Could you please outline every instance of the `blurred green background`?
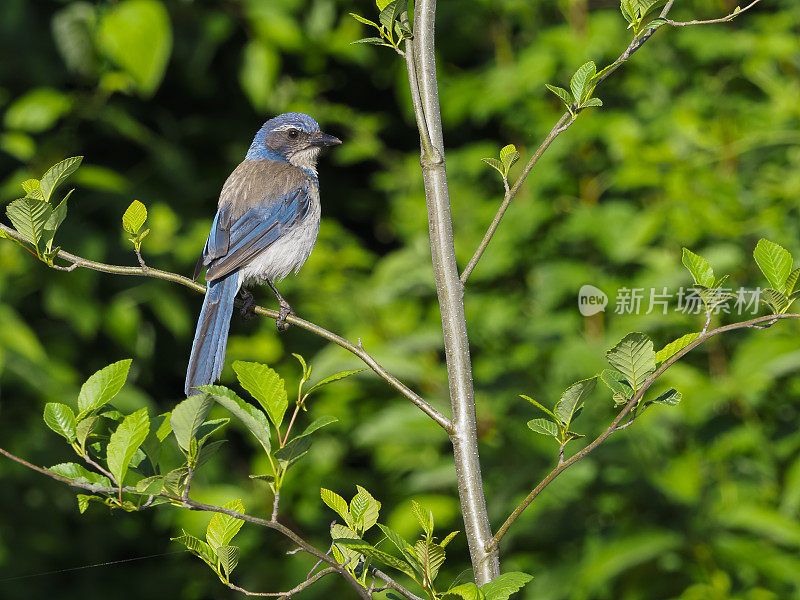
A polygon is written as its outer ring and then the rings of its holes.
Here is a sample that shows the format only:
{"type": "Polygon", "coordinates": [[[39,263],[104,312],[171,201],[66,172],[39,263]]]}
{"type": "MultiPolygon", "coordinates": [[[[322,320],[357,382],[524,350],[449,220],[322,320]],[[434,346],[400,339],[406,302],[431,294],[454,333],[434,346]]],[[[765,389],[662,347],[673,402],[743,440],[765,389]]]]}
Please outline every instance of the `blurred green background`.
{"type": "MultiPolygon", "coordinates": [[[[324,220],[316,250],[300,274],[281,287],[299,315],[362,343],[379,361],[438,406],[447,407],[439,314],[432,279],[418,150],[403,64],[389,49],[349,45],[369,33],[346,13],[376,17],[369,0],[127,0],[103,2],[4,0],[0,5],[0,197],[5,203],[21,195],[19,184],[67,155],[85,155],[84,166],[70,182],[77,188],[56,243],[82,256],[118,264],[136,264],[120,226],[121,213],[135,197],[149,206],[151,231],[143,250],[150,265],[189,275],[207,234],[220,188],[266,117],[289,110],[306,111],[346,142],[320,162],[324,220]]],[[[568,384],[602,370],[604,352],[630,330],[645,331],[659,346],[700,326],[700,317],[678,313],[621,315],[612,312],[616,288],[688,287],[690,275],[679,265],[682,245],[701,253],[737,287],[761,285],[750,252],[762,235],[800,255],[800,5],[794,0],[767,0],[731,25],[661,31],[596,93],[606,105],[586,111],[546,154],[514,203],[490,248],[469,281],[466,297],[488,505],[494,528],[554,464],[555,445],[524,426],[536,413],[520,392],[550,405],[568,384]],[[577,290],[589,282],[612,296],[608,311],[586,319],[577,311],[577,290]]],[[[656,407],[550,486],[512,529],[502,545],[503,570],[525,570],[536,577],[519,597],[540,600],[762,600],[800,598],[800,341],[797,323],[718,338],[671,370],[664,382],[684,392],[679,407],[656,407]]],[[[200,295],[166,282],[48,269],[11,243],[0,243],[0,445],[43,466],[71,460],[71,451],[40,422],[45,401],[73,402],[81,382],[98,368],[125,357],[135,358],[131,378],[117,405],[128,411],[145,405],[156,415],[179,401],[200,295]]],[[[465,265],[502,198],[497,174],[480,161],[508,142],[531,154],[562,110],[543,83],[562,85],[586,59],[607,65],[626,47],[630,34],[614,0],[465,0],[440,3],[438,40],[441,94],[457,254],[465,265]]],[[[235,598],[202,563],[168,541],[181,527],[201,536],[208,516],[160,508],[137,514],[113,514],[97,505],[79,517],[73,491],[2,459],[0,466],[0,598],[71,599],[110,593],[119,598],[235,598]],[[175,552],[141,561],[24,579],[11,578],[91,564],[175,552]]],[[[321,484],[350,498],[359,482],[383,502],[382,519],[409,537],[415,534],[410,498],[431,506],[444,533],[461,525],[447,438],[379,379],[366,373],[332,386],[311,403],[308,418],[328,414],[338,417],[287,481],[282,498],[283,519],[325,548],[333,515],[318,499],[321,484]]],[[[233,321],[226,365],[238,359],[266,361],[285,377],[292,393],[300,372],[292,351],[310,359],[317,377],[360,365],[344,351],[296,328],[277,336],[273,320],[233,321]]],[[[193,481],[192,491],[199,500],[222,503],[242,495],[249,513],[268,514],[272,501],[264,485],[246,478],[260,467],[247,432],[232,422],[225,435],[230,441],[193,481]]],[[[287,589],[303,579],[313,561],[298,555],[276,534],[246,526],[237,583],[256,592],[287,589]]],[[[598,388],[577,424],[580,433],[597,434],[615,414],[608,392],[598,388]]],[[[735,0],[677,2],[674,19],[711,18],[733,10],[735,0]]],[[[441,581],[447,582],[468,566],[463,534],[451,544],[441,581]]],[[[352,597],[345,584],[328,577],[302,597],[352,597]]],[[[266,289],[256,297],[265,305],[275,303],[266,289]]],[[[235,385],[229,365],[221,381],[235,385]]]]}

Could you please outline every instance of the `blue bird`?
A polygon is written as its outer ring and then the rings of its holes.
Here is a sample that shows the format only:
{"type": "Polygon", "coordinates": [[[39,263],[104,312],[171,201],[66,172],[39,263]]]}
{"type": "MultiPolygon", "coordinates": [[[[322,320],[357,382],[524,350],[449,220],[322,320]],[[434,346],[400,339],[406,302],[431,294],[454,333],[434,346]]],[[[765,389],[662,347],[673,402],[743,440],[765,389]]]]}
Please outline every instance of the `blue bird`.
{"type": "MultiPolygon", "coordinates": [[[[206,266],[207,291],[198,321],[186,375],[185,392],[187,396],[200,393],[195,387],[213,383],[221,374],[235,297],[245,283],[266,283],[276,295],[281,310],[277,322],[278,330],[289,328],[285,318],[294,312],[275,287],[275,281],[281,280],[293,270],[297,272],[309,256],[315,244],[319,228],[321,210],[316,166],[320,149],[342,143],[336,137],[322,133],[315,119],[303,113],[286,113],[267,121],[256,134],[243,162],[236,167],[223,186],[212,227],[194,274],[194,280],[206,266]]],[[[245,306],[242,314],[252,313],[253,295],[242,289],[245,306]]]]}

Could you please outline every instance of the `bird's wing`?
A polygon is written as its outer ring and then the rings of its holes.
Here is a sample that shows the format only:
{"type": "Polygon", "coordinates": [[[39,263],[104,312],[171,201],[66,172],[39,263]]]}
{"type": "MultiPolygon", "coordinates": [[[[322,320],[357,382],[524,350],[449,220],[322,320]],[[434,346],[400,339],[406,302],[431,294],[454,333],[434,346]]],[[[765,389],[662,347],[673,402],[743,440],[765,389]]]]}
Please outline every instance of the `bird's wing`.
{"type": "Polygon", "coordinates": [[[230,240],[230,206],[227,205],[217,211],[213,222],[210,233],[202,253],[196,265],[193,277],[194,281],[197,279],[202,269],[210,264],[216,259],[225,255],[228,251],[230,240]]]}
{"type": "Polygon", "coordinates": [[[219,211],[204,251],[203,261],[210,266],[206,274],[206,281],[217,280],[246,265],[254,258],[306,217],[311,207],[311,200],[307,184],[292,191],[268,206],[258,206],[250,209],[237,219],[231,221],[223,212],[224,208],[219,211]]]}

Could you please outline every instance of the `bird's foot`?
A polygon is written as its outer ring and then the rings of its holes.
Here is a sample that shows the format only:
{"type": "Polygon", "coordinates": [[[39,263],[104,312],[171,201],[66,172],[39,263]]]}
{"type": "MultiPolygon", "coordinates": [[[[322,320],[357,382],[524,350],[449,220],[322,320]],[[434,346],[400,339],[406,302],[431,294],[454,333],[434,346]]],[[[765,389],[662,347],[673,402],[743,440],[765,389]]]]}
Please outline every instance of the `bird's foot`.
{"type": "Polygon", "coordinates": [[[240,292],[241,303],[240,311],[242,316],[246,319],[250,319],[254,317],[256,304],[253,294],[243,288],[240,292]]]}
{"type": "Polygon", "coordinates": [[[295,315],[289,304],[284,301],[280,303],[279,316],[276,322],[277,329],[280,331],[285,331],[289,328],[290,324],[286,322],[286,318],[290,315],[295,315]]]}

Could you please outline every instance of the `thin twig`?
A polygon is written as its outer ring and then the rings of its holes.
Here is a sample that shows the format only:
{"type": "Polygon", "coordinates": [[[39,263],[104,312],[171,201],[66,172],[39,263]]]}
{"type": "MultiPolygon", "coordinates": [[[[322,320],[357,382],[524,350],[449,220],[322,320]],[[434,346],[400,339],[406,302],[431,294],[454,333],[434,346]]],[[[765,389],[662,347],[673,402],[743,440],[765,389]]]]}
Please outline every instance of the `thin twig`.
{"type": "Polygon", "coordinates": [[[272,597],[277,597],[281,600],[287,600],[301,591],[309,587],[317,581],[330,574],[338,573],[337,569],[332,566],[321,571],[309,579],[299,584],[290,590],[283,592],[252,592],[231,583],[227,584],[229,588],[249,596],[272,597]]]}
{"type": "Polygon", "coordinates": [[[410,600],[424,600],[424,599],[411,592],[406,588],[392,579],[392,578],[377,568],[369,567],[370,571],[374,573],[379,578],[383,580],[386,585],[384,586],[394,590],[404,595],[410,600]]]}
{"type": "MultiPolygon", "coordinates": [[[[290,314],[286,317],[286,321],[332,342],[347,350],[362,360],[366,365],[420,409],[449,434],[452,430],[452,425],[449,419],[384,368],[365,350],[342,337],[315,324],[290,314]]],[[[61,249],[56,256],[79,267],[112,274],[150,277],[174,282],[201,293],[206,293],[206,287],[184,276],[159,269],[112,265],[90,260],[77,256],[61,249]]],[[[24,243],[28,241],[15,230],[1,223],[0,228],[6,235],[24,243]]],[[[279,316],[278,311],[255,306],[254,313],[277,320],[279,316]]]]}
{"type": "MultiPolygon", "coordinates": [[[[550,145],[560,133],[564,132],[573,124],[578,113],[583,110],[576,107],[564,113],[545,139],[540,145],[529,160],[519,177],[504,198],[482,240],[461,275],[461,281],[465,283],[485,252],[503,217],[533,168],[550,145]]],[[[602,74],[594,84],[596,86],[603,82],[652,37],[657,28],[647,30],[639,36],[634,38],[622,54],[610,65],[602,70],[602,74]]],[[[661,12],[658,18],[664,18],[667,24],[678,27],[690,25],[701,25],[725,22],[730,20],[749,9],[761,0],[755,0],[743,9],[719,19],[704,21],[675,22],[665,19],[675,1],[670,0],[661,12]]]]}
{"type": "Polygon", "coordinates": [[[589,454],[617,430],[626,428],[629,424],[621,425],[624,419],[639,402],[649,388],[668,368],[693,349],[708,339],[729,331],[754,327],[762,323],[784,319],[800,319],[800,313],[786,313],[769,315],[720,327],[699,335],[687,346],[663,362],[659,368],[645,380],[642,386],[626,404],[609,426],[593,441],[570,458],[558,464],[526,497],[515,509],[487,544],[488,548],[495,549],[510,527],[537,496],[559,475],[565,470],[589,454]]]}
{"type": "Polygon", "coordinates": [[[274,493],[273,506],[271,517],[271,521],[277,521],[278,514],[279,508],[280,496],[280,492],[276,490],[274,493]]]}
{"type": "Polygon", "coordinates": [[[188,467],[188,472],[185,480],[184,487],[181,498],[184,505],[187,505],[189,499],[189,495],[190,491],[191,481],[194,475],[194,470],[192,467],[188,467]]]}

